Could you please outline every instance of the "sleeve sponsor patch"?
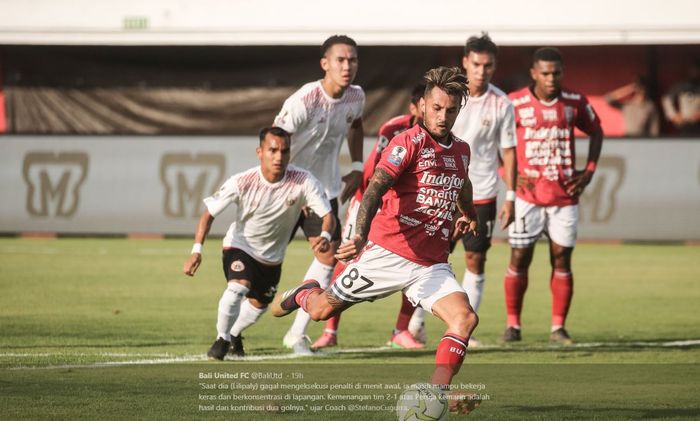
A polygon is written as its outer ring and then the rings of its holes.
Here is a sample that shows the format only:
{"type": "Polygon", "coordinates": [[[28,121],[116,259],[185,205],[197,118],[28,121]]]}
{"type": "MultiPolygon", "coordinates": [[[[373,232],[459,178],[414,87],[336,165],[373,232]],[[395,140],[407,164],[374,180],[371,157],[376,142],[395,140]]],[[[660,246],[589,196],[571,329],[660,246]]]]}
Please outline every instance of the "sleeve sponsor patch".
{"type": "Polygon", "coordinates": [[[390,154],[386,160],[395,166],[399,166],[402,162],[407,152],[406,148],[402,146],[395,146],[392,150],[390,154]]]}

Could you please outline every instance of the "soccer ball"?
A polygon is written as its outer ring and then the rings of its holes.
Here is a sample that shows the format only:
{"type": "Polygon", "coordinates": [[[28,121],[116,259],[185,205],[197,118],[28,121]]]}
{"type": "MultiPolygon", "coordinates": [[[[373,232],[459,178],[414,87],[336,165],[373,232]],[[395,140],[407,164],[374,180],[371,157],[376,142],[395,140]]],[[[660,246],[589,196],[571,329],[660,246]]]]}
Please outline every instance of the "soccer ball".
{"type": "Polygon", "coordinates": [[[403,391],[398,400],[396,410],[398,421],[421,421],[444,420],[448,420],[448,401],[445,395],[438,387],[428,384],[415,384],[403,391]]]}

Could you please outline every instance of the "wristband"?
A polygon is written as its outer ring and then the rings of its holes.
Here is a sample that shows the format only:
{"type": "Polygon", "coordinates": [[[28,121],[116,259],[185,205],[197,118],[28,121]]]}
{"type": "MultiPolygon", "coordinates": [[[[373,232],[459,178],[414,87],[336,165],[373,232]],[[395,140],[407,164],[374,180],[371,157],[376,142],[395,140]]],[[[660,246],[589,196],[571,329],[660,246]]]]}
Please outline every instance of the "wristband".
{"type": "Polygon", "coordinates": [[[329,242],[331,242],[332,237],[330,233],[327,231],[322,231],[319,236],[325,239],[329,242]]]}
{"type": "Polygon", "coordinates": [[[515,201],[516,195],[515,191],[511,190],[507,190],[505,194],[505,200],[508,201],[515,201]]]}
{"type": "Polygon", "coordinates": [[[352,171],[355,171],[364,172],[364,166],[363,162],[359,161],[353,161],[351,165],[352,171]]]}
{"type": "Polygon", "coordinates": [[[586,166],[585,169],[586,171],[595,172],[597,166],[596,162],[593,161],[589,161],[586,166]]]}
{"type": "Polygon", "coordinates": [[[195,243],[192,248],[191,254],[192,253],[196,253],[201,254],[202,248],[202,244],[200,243],[195,243]]]}

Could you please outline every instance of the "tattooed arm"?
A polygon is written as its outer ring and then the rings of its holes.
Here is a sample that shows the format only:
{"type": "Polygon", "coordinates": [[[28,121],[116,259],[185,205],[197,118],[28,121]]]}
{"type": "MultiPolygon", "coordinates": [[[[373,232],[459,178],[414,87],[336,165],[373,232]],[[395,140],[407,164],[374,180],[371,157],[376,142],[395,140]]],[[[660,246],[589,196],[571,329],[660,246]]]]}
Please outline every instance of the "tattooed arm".
{"type": "Polygon", "coordinates": [[[371,223],[380,206],[383,196],[395,182],[394,178],[379,167],[375,171],[363,196],[356,219],[356,229],[354,238],[351,241],[340,246],[335,257],[339,260],[349,260],[355,257],[362,249],[366,243],[371,223]]]}

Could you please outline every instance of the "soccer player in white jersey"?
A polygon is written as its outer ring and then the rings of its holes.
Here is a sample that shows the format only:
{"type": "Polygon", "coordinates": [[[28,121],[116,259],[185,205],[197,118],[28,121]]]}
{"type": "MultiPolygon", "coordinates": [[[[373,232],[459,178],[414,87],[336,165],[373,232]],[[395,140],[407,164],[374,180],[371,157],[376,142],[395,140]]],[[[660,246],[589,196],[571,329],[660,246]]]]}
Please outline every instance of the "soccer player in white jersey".
{"type": "MultiPolygon", "coordinates": [[[[345,35],[334,35],[322,44],[320,64],[325,73],[323,79],[307,83],[286,100],[280,112],[275,119],[274,125],[292,133],[291,163],[307,170],[320,180],[330,201],[336,221],[336,229],[330,233],[322,230],[319,217],[312,212],[303,212],[298,222],[308,240],[314,242],[320,235],[331,241],[331,248],[324,252],[317,251],[304,279],[315,279],[325,286],[329,285],[335,262],[334,254],[340,242],[340,224],[338,218],[338,198],[342,203],[351,198],[362,182],[363,168],[363,137],[362,114],[366,97],[361,87],[352,84],[358,69],[358,57],[356,42],[345,35]],[[339,154],[343,140],[347,137],[353,171],[341,178],[339,167],[339,154]],[[342,181],[345,185],[341,191],[342,181]]],[[[310,341],[305,332],[310,319],[306,313],[299,311],[295,320],[283,340],[284,345],[299,354],[311,354],[310,341]]]]}
{"type": "MultiPolygon", "coordinates": [[[[479,221],[478,236],[468,234],[461,239],[465,250],[466,268],[462,282],[474,310],[478,312],[484,287],[486,254],[490,247],[497,211],[496,203],[499,177],[498,173],[499,161],[503,161],[504,179],[507,188],[504,202],[498,215],[503,230],[514,221],[516,163],[515,150],[516,142],[514,112],[513,106],[505,93],[490,83],[496,68],[497,45],[484,33],[480,36],[471,36],[466,43],[462,64],[469,82],[470,98],[466,106],[461,109],[452,131],[457,137],[469,143],[472,153],[469,175],[473,186],[473,197],[479,221]]],[[[409,324],[409,331],[416,337],[424,341],[424,312],[417,308],[409,324]]],[[[474,347],[479,346],[480,342],[471,336],[469,346],[474,347]]]]}
{"type": "MultiPolygon", "coordinates": [[[[330,205],[319,181],[307,171],[289,164],[290,150],[290,135],[280,127],[263,128],[260,133],[260,144],[256,151],[261,165],[231,176],[214,195],[203,200],[206,207],[200,218],[191,255],[184,264],[183,270],[186,275],[193,276],[202,262],[201,249],[215,217],[231,204],[237,204],[236,218],[231,225],[223,241],[223,269],[227,282],[227,286],[218,304],[217,327],[217,338],[207,354],[210,359],[223,360],[229,349],[238,356],[244,356],[241,332],[256,322],[263,314],[274,297],[280,279],[282,262],[289,240],[302,208],[309,207],[321,218],[323,231],[329,232],[333,230],[335,222],[330,205]]],[[[310,242],[315,253],[330,250],[330,243],[327,238],[320,236],[310,242]]]]}
{"type": "MultiPolygon", "coordinates": [[[[477,232],[477,216],[472,201],[472,191],[468,176],[470,145],[454,136],[450,131],[461,107],[468,98],[466,78],[458,68],[440,67],[426,72],[426,90],[421,105],[424,111],[424,122],[395,136],[383,152],[363,197],[357,217],[355,236],[338,249],[337,258],[349,264],[332,287],[323,290],[315,280],[309,280],[278,297],[271,305],[273,315],[279,317],[301,308],[309,312],[314,320],[325,320],[359,302],[376,300],[402,290],[411,302],[431,312],[446,323],[447,329],[436,350],[436,366],[430,382],[448,389],[454,375],[459,371],[466,353],[468,339],[478,322],[478,317],[471,307],[467,295],[457,281],[448,262],[450,239],[454,230],[477,232]]],[[[469,412],[476,402],[466,400],[461,396],[450,401],[450,410],[469,412]]]]}

